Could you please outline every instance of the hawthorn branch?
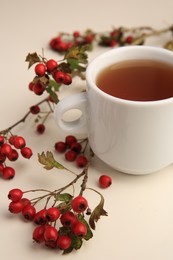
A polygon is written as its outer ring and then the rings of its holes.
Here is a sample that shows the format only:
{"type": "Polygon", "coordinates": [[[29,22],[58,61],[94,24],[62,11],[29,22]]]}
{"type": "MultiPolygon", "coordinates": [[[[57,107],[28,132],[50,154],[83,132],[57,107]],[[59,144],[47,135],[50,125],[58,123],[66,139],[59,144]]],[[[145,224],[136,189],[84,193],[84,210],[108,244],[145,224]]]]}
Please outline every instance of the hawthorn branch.
{"type": "MultiPolygon", "coordinates": [[[[18,125],[22,123],[25,123],[26,120],[31,113],[30,109],[20,120],[13,124],[9,127],[5,129],[0,131],[0,134],[4,135],[8,133],[9,132],[18,125]]],[[[44,103],[45,102],[47,102],[49,106],[50,110],[50,113],[49,111],[48,115],[54,111],[52,109],[47,98],[46,98],[41,101],[35,104],[36,105],[40,105],[44,103]]]]}

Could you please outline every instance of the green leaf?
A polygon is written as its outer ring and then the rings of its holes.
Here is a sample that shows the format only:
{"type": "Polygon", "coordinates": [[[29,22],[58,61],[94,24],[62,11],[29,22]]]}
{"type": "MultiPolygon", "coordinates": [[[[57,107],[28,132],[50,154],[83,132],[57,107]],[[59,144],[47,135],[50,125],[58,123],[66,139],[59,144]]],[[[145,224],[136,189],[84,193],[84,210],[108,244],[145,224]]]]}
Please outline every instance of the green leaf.
{"type": "Polygon", "coordinates": [[[82,63],[87,64],[88,60],[87,62],[88,55],[86,53],[87,50],[89,50],[89,46],[87,45],[83,45],[81,46],[72,46],[66,53],[64,57],[64,59],[68,59],[67,60],[72,58],[73,59],[77,59],[79,63],[82,63]]]}
{"type": "Polygon", "coordinates": [[[52,89],[51,87],[47,87],[46,90],[49,94],[50,96],[56,104],[60,101],[59,100],[56,94],[52,89]]]}
{"type": "Polygon", "coordinates": [[[62,193],[64,194],[57,194],[56,199],[57,201],[61,201],[68,202],[72,200],[73,196],[71,194],[67,193],[62,193]]]}
{"type": "Polygon", "coordinates": [[[75,70],[76,69],[82,72],[84,72],[86,69],[86,67],[80,65],[78,60],[73,58],[69,58],[68,60],[67,58],[67,62],[70,64],[71,70],[75,70]]]}
{"type": "Polygon", "coordinates": [[[49,170],[55,167],[56,168],[60,169],[64,169],[64,166],[57,162],[54,158],[52,152],[48,151],[47,150],[46,155],[43,151],[41,154],[38,154],[38,161],[42,164],[43,164],[45,169],[49,170]]]}
{"type": "Polygon", "coordinates": [[[81,248],[82,244],[82,239],[76,236],[73,236],[72,241],[73,248],[77,250],[81,248]]]}
{"type": "Polygon", "coordinates": [[[29,53],[26,58],[25,61],[29,63],[28,65],[28,69],[34,64],[38,62],[41,62],[40,58],[37,54],[36,52],[32,53],[29,53]]]}
{"type": "Polygon", "coordinates": [[[95,230],[95,222],[97,222],[100,218],[102,216],[107,216],[107,212],[105,211],[103,207],[104,205],[104,198],[99,192],[99,194],[101,197],[100,203],[98,204],[91,214],[89,220],[89,224],[92,229],[95,230]]]}
{"type": "Polygon", "coordinates": [[[66,249],[63,251],[63,255],[64,255],[68,254],[72,252],[74,248],[71,246],[70,247],[66,249]]]}
{"type": "Polygon", "coordinates": [[[49,82],[49,87],[53,87],[55,91],[58,91],[60,86],[60,84],[56,83],[55,80],[50,79],[49,82]]]}

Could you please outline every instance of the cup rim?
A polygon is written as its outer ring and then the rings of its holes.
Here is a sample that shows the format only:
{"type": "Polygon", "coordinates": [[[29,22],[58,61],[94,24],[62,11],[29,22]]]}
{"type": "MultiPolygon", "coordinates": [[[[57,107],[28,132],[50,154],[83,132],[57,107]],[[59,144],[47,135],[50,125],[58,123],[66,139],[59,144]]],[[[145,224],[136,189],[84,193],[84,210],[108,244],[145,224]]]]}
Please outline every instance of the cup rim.
{"type": "MultiPolygon", "coordinates": [[[[169,62],[165,61],[165,63],[172,64],[173,67],[173,53],[169,50],[162,48],[164,47],[146,46],[141,46],[137,45],[139,46],[124,46],[112,49],[105,52],[99,55],[92,60],[88,65],[86,71],[86,80],[88,88],[93,88],[97,93],[103,97],[105,97],[111,101],[114,102],[121,104],[127,105],[140,106],[151,106],[162,105],[173,102],[173,97],[170,97],[165,99],[150,101],[137,101],[124,99],[117,97],[112,96],[104,92],[96,86],[96,85],[92,78],[92,72],[96,73],[94,69],[97,65],[99,61],[100,62],[104,59],[113,55],[116,53],[120,53],[132,51],[138,51],[142,49],[142,50],[151,52],[156,53],[154,54],[159,54],[170,59],[170,61],[172,57],[172,62],[169,62]]],[[[164,61],[161,59],[159,59],[157,55],[155,56],[157,57],[153,60],[164,61]]],[[[110,64],[108,65],[114,64],[110,62],[110,64]]]]}

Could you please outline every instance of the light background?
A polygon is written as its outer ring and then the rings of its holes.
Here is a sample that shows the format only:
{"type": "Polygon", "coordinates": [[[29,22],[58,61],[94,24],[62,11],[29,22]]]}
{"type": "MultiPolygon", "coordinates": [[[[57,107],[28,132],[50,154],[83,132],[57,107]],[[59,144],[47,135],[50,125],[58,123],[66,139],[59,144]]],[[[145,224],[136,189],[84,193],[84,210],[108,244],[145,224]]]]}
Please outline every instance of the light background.
{"type": "MultiPolygon", "coordinates": [[[[4,129],[20,119],[27,112],[29,107],[39,101],[39,97],[28,91],[27,87],[33,76],[33,69],[28,71],[25,59],[28,52],[41,52],[44,47],[46,57],[59,59],[57,55],[48,49],[48,42],[61,31],[70,32],[77,30],[81,31],[90,28],[97,32],[109,31],[112,27],[125,26],[129,27],[147,25],[157,28],[162,28],[172,24],[173,20],[173,2],[169,0],[156,1],[152,0],[138,1],[117,0],[87,1],[80,0],[66,1],[52,0],[48,1],[42,0],[33,1],[15,0],[0,0],[0,109],[1,113],[0,120],[0,130],[4,129]]],[[[93,239],[85,243],[79,251],[64,257],[68,259],[93,259],[140,260],[173,260],[173,167],[171,166],[155,174],[143,176],[129,176],[115,171],[111,169],[97,159],[95,159],[90,170],[90,179],[89,183],[92,187],[97,188],[97,180],[101,172],[108,174],[113,178],[113,185],[107,190],[101,190],[106,200],[105,209],[109,212],[109,217],[102,217],[98,223],[93,239]]],[[[15,187],[20,187],[25,190],[35,188],[43,188],[54,189],[63,185],[72,177],[56,171],[48,173],[37,162],[37,153],[46,150],[52,150],[55,141],[64,138],[65,134],[55,126],[52,117],[45,135],[39,136],[35,133],[33,121],[31,117],[25,125],[21,125],[15,131],[26,137],[28,146],[33,148],[34,155],[31,161],[22,160],[16,163],[16,177],[10,181],[0,180],[0,259],[26,259],[24,260],[35,259],[41,260],[50,259],[54,260],[61,256],[58,252],[36,245],[32,243],[32,233],[33,227],[31,223],[23,223],[19,217],[11,215],[8,211],[8,202],[7,195],[9,190],[15,187]]],[[[82,88],[84,83],[80,83],[75,89],[64,89],[64,95],[68,95],[82,88]]],[[[89,55],[89,60],[97,54],[106,50],[100,48],[89,55]]],[[[94,202],[98,202],[95,195],[88,193],[88,198],[94,202]]],[[[162,36],[160,41],[154,40],[153,44],[158,45],[166,40],[162,36]]]]}

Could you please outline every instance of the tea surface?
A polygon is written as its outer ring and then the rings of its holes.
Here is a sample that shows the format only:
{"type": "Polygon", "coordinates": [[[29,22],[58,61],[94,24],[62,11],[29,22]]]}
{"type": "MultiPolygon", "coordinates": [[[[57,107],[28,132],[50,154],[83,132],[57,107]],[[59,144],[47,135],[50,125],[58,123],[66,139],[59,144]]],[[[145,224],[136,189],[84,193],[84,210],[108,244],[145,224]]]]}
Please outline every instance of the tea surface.
{"type": "Polygon", "coordinates": [[[173,97],[173,66],[165,63],[151,60],[131,60],[114,64],[108,67],[101,71],[96,80],[96,84],[101,90],[110,95],[123,99],[137,101],[153,101],[160,100],[168,98],[173,97]]]}

